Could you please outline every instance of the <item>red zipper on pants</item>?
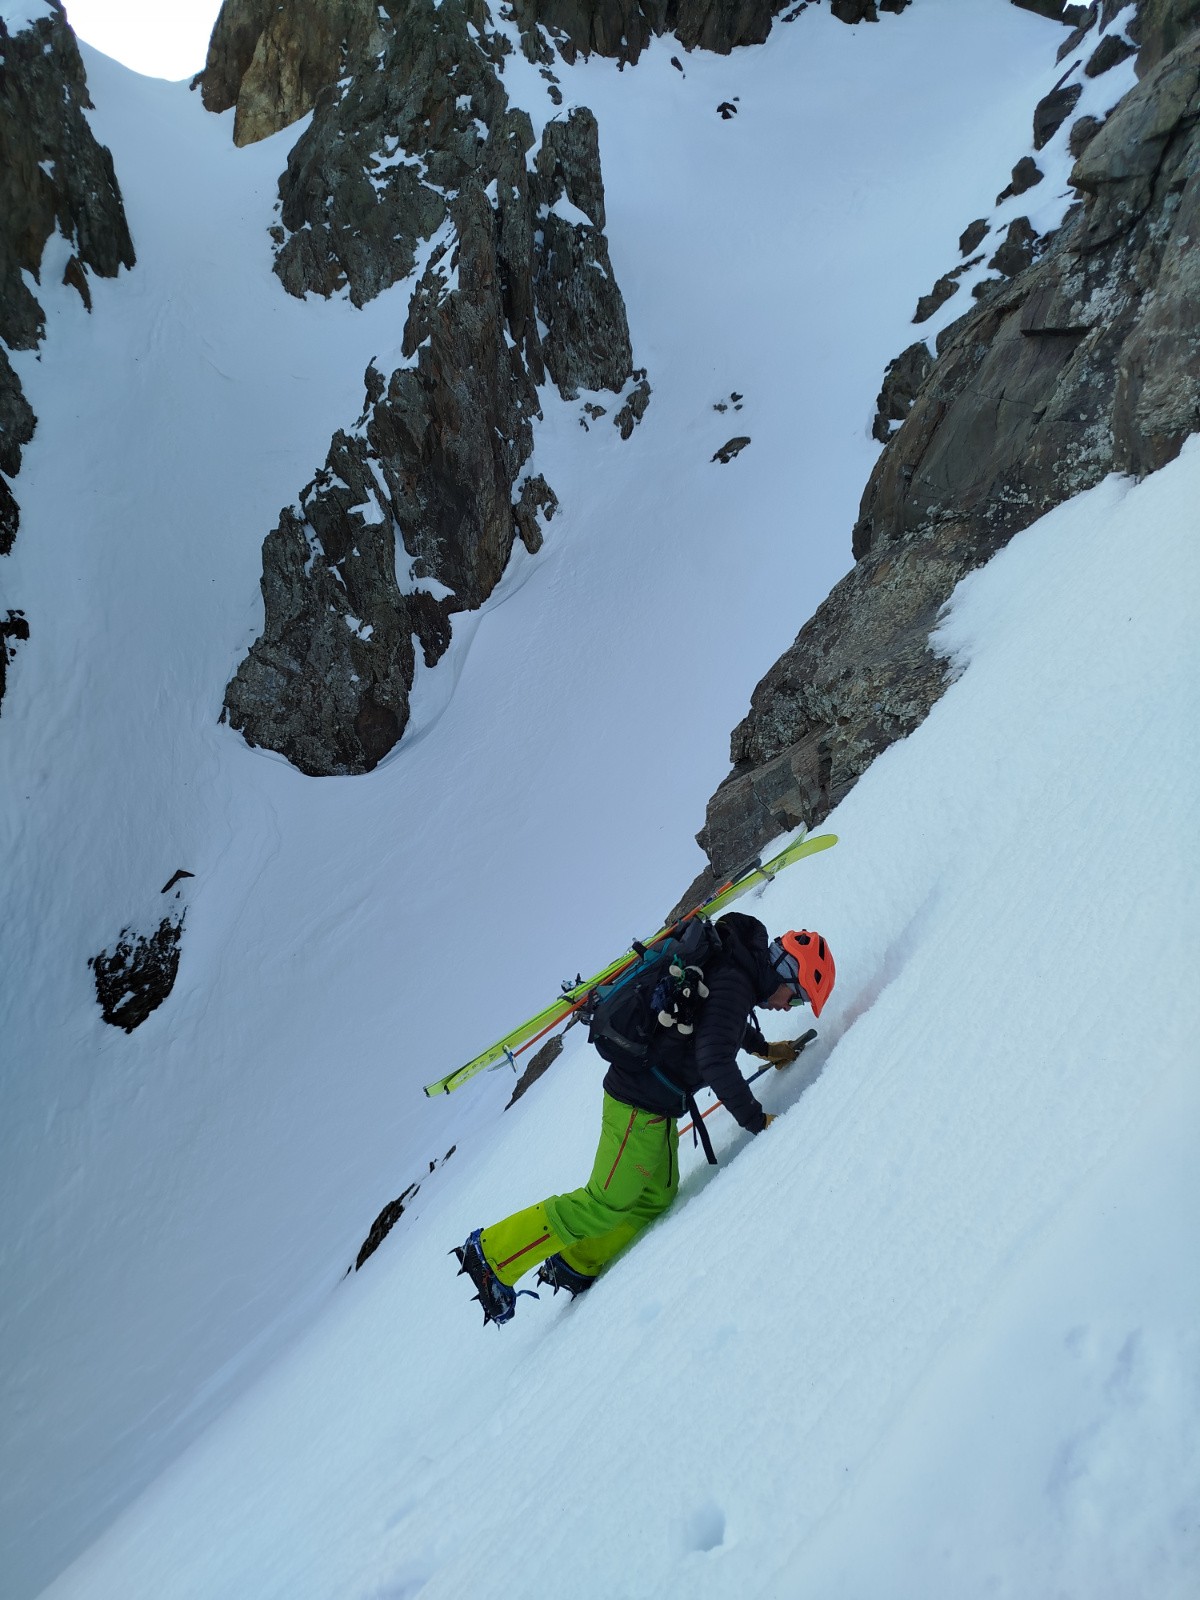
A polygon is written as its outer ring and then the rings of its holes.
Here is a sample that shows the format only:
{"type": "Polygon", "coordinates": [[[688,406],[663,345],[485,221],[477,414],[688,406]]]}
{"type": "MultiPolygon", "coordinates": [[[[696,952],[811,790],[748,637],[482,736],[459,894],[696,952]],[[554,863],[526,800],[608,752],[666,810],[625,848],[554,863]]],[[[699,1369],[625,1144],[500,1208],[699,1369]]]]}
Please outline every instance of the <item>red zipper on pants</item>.
{"type": "Polygon", "coordinates": [[[498,1263],[498,1269],[503,1269],[530,1251],[544,1245],[552,1236],[547,1232],[540,1238],[523,1247],[508,1258],[498,1263]]]}
{"type": "Polygon", "coordinates": [[[630,1135],[633,1129],[637,1113],[635,1109],[631,1114],[626,1130],[612,1167],[603,1187],[606,1191],[611,1181],[623,1154],[630,1135]]]}

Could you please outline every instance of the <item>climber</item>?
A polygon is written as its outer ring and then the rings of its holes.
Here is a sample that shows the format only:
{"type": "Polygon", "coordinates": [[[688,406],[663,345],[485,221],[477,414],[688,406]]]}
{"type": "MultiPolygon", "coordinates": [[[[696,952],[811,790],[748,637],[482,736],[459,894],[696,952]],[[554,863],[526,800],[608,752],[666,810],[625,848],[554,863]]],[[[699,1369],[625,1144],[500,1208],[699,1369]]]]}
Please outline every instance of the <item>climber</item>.
{"type": "Polygon", "coordinates": [[[603,1084],[602,1131],[591,1175],[584,1187],[546,1199],[473,1233],[453,1252],[477,1288],[486,1322],[506,1323],[514,1315],[518,1279],[538,1266],[538,1283],[577,1294],[589,1288],[604,1267],[672,1203],[679,1185],[677,1118],[694,1106],[694,1092],[705,1085],[712,1089],[746,1131],[758,1135],[774,1120],[757,1101],[736,1064],[742,1048],[782,1068],[795,1059],[800,1047],[794,1040],[767,1043],[750,1013],[756,1006],[778,1011],[808,1003],[818,1017],[835,984],[835,966],[825,941],[820,934],[793,930],[770,942],[763,923],[742,913],[727,913],[712,929],[718,936],[718,953],[705,963],[693,1032],[664,1026],[642,1058],[623,1057],[619,1050],[604,1050],[609,1066],[603,1084]]]}

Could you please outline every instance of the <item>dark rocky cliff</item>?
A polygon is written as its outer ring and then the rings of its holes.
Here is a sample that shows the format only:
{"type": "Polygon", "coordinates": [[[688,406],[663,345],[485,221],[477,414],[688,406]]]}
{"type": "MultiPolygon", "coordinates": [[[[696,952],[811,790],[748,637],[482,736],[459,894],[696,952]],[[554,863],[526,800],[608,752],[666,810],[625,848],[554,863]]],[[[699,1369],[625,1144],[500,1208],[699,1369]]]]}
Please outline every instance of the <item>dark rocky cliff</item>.
{"type": "MultiPolygon", "coordinates": [[[[582,107],[548,126],[537,150],[529,117],[509,104],[502,73],[515,38],[558,97],[553,60],[593,50],[633,61],[653,33],[674,32],[684,45],[723,50],[764,38],[779,7],[768,0],[673,0],[670,4],[521,0],[494,13],[483,0],[389,0],[378,8],[352,0],[224,0],[200,86],[209,109],[235,108],[234,137],[241,144],[286,126],[311,107],[313,122],[293,147],[280,182],[275,271],[291,294],[345,294],[358,306],[418,271],[404,338],[405,365],[390,373],[369,369],[363,414],[333,440],[325,463],[263,544],[264,630],[226,690],[224,716],[253,744],[273,748],[312,776],[366,772],[393,748],[405,729],[418,654],[432,666],[450,644],[452,614],[483,605],[504,571],[516,537],[535,551],[557,506],[552,486],[524,475],[539,411],[538,389],[549,380],[564,399],[603,389],[618,395],[613,420],[626,439],[646,409],[651,386],[634,361],[624,305],[608,258],[596,120],[582,107]]],[[[879,9],[902,12],[910,0],[835,0],[832,10],[846,22],[878,20],[879,9]]]]}
{"type": "MultiPolygon", "coordinates": [[[[62,281],[74,287],[90,310],[89,273],[110,277],[135,263],[133,247],[109,150],[97,143],[83,114],[91,105],[79,50],[59,0],[45,0],[45,12],[12,36],[0,19],[0,556],[10,552],[21,518],[11,482],[19,471],[23,448],[33,436],[36,421],[6,352],[35,350],[45,334],[45,312],[22,274],[41,282],[44,246],[56,231],[71,245],[62,281]]],[[[28,637],[27,624],[20,610],[0,609],[0,701],[13,642],[28,637]]]]}
{"type": "Polygon", "coordinates": [[[298,120],[311,109],[322,89],[336,82],[383,45],[376,0],[232,0],[225,0],[212,33],[205,69],[199,79],[205,108],[218,113],[235,107],[234,142],[240,146],[254,142],[298,120]]]}
{"type": "MultiPolygon", "coordinates": [[[[1200,256],[1200,7],[1191,0],[1150,0],[1134,21],[1140,81],[1099,127],[1061,127],[1077,158],[1070,179],[1077,198],[1062,226],[984,286],[979,303],[938,337],[936,359],[905,352],[903,425],[891,436],[865,489],[853,542],[857,562],[753,693],[750,712],[732,735],[733,771],[710,802],[700,841],[718,878],[785,828],[818,822],[840,801],[879,752],[917,726],[946,687],[946,668],[929,647],[929,634],[957,581],[1046,511],[1114,471],[1143,475],[1170,460],[1200,424],[1200,256]]],[[[1090,63],[1105,43],[1101,30],[1132,14],[1111,2],[1087,8],[1073,39],[1090,63]]],[[[1103,50],[1113,60],[1129,48],[1123,35],[1103,50]]]]}
{"type": "MultiPolygon", "coordinates": [[[[235,107],[234,138],[239,145],[252,142],[291,124],[313,107],[323,89],[359,67],[384,47],[388,17],[404,32],[408,8],[399,0],[224,0],[211,40],[205,69],[197,78],[207,108],[218,113],[235,107]]],[[[579,56],[595,54],[634,63],[654,36],[672,35],[685,50],[702,49],[726,55],[739,46],[764,42],[778,15],[795,16],[823,0],[510,0],[496,7],[496,16],[516,24],[527,59],[540,63],[548,77],[556,54],[571,63],[579,56]]],[[[901,13],[913,0],[829,0],[832,13],[847,24],[879,20],[880,12],[901,13]]],[[[482,36],[492,20],[487,6],[476,5],[472,19],[482,36]]]]}
{"type": "Polygon", "coordinates": [[[358,305],[419,270],[411,295],[399,369],[367,371],[364,412],[333,439],[325,464],[263,543],[264,631],[227,689],[226,715],[251,743],[275,749],[312,776],[365,772],[393,748],[406,726],[417,651],[432,666],[449,646],[452,614],[481,606],[501,578],[517,537],[535,551],[557,502],[549,485],[523,475],[539,411],[538,386],[550,378],[564,398],[603,388],[624,398],[615,420],[627,436],[649,396],[644,374],[635,374],[625,309],[608,254],[596,122],[584,107],[550,124],[537,147],[528,115],[510,106],[497,65],[509,45],[490,30],[488,9],[464,0],[402,0],[383,21],[383,45],[342,82],[323,91],[281,179],[276,271],[289,293],[345,294],[358,305]]]}

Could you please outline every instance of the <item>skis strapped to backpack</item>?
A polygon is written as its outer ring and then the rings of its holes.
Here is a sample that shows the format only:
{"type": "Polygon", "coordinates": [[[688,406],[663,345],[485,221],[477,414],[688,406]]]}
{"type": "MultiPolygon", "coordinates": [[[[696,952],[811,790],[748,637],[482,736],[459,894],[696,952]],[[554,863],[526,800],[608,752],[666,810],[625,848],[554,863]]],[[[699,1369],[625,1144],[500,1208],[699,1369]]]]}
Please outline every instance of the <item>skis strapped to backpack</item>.
{"type": "MultiPolygon", "coordinates": [[[[637,945],[590,978],[566,985],[554,1001],[494,1042],[469,1061],[424,1088],[426,1096],[452,1092],[482,1071],[510,1064],[516,1069],[515,1058],[574,1016],[586,1005],[591,993],[635,968],[647,949],[656,948],[674,931],[669,926],[642,945],[637,945]]],[[[803,828],[783,849],[765,862],[754,860],[738,871],[715,894],[686,917],[685,922],[716,917],[738,897],[771,881],[778,873],[799,860],[825,850],[838,843],[835,835],[806,836],[803,828]]]]}
{"type": "Polygon", "coordinates": [[[643,1065],[660,1031],[673,1029],[683,1038],[693,1033],[698,1008],[709,992],[704,980],[704,965],[723,949],[720,931],[698,914],[676,925],[662,941],[651,946],[634,946],[637,963],[624,973],[596,986],[580,1008],[581,1019],[589,1025],[589,1040],[608,1063],[631,1068],[643,1065]]]}
{"type": "Polygon", "coordinates": [[[695,913],[679,923],[650,947],[635,945],[636,965],[608,982],[596,985],[580,1009],[580,1016],[589,1026],[589,1041],[605,1061],[632,1073],[644,1069],[679,1097],[679,1114],[690,1111],[694,1140],[702,1145],[708,1162],[716,1166],[717,1159],[692,1093],[674,1080],[652,1057],[654,1044],[670,1031],[685,1040],[693,1034],[699,1009],[709,993],[704,970],[724,949],[723,933],[703,916],[695,913]]]}

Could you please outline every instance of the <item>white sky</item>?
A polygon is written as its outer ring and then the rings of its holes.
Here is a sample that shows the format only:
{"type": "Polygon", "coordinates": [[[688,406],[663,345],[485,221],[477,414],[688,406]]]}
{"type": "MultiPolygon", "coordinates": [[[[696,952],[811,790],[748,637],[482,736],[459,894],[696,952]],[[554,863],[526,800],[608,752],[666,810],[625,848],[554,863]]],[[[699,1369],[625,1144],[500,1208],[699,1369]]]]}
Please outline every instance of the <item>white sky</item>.
{"type": "Polygon", "coordinates": [[[220,0],[63,0],[71,25],[82,40],[142,74],[176,80],[192,76],[204,66],[209,37],[220,6],[220,0]]]}

